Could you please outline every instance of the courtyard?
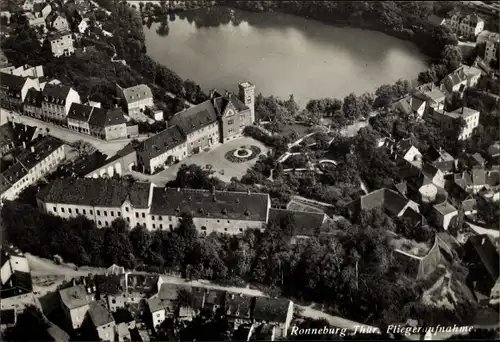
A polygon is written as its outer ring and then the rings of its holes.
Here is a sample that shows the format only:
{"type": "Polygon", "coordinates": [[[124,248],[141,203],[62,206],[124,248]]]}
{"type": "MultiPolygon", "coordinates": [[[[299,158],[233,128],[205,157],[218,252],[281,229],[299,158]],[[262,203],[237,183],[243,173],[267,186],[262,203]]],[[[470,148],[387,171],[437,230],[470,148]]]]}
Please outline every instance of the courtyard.
{"type": "Polygon", "coordinates": [[[253,166],[261,155],[266,155],[269,149],[259,141],[249,137],[242,137],[225,143],[206,152],[201,152],[184,159],[169,168],[154,175],[147,175],[136,172],[131,172],[135,179],[150,181],[160,186],[164,185],[169,181],[175,179],[178,170],[182,164],[195,164],[204,168],[210,164],[215,172],[214,175],[225,182],[229,182],[231,178],[235,177],[239,179],[245,174],[247,170],[253,166]],[[250,146],[259,147],[256,150],[260,149],[260,154],[249,160],[236,162],[229,161],[225,155],[234,150],[240,150],[243,145],[250,150],[250,146]]]}

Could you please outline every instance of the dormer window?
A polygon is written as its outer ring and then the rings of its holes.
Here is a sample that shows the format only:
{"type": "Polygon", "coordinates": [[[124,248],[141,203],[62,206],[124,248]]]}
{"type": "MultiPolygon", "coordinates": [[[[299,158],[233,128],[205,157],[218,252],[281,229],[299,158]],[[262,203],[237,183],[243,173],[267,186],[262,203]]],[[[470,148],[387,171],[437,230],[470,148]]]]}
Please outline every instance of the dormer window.
{"type": "Polygon", "coordinates": [[[224,207],[224,209],[222,209],[222,213],[223,215],[227,215],[227,211],[224,207]]]}
{"type": "Polygon", "coordinates": [[[229,308],[227,311],[227,315],[230,315],[231,314],[231,310],[229,308]]]}
{"type": "Polygon", "coordinates": [[[236,311],[235,315],[238,316],[240,315],[239,311],[236,311]]]}

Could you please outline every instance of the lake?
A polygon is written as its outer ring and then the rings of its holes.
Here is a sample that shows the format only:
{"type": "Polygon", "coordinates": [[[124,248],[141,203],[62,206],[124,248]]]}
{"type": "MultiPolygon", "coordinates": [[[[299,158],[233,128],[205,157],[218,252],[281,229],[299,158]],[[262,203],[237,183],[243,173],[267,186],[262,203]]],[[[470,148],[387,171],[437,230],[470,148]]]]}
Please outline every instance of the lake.
{"type": "Polygon", "coordinates": [[[411,43],[375,31],[327,25],[317,21],[279,13],[254,13],[224,8],[191,11],[171,15],[161,23],[149,23],[144,26],[148,54],[154,59],[176,72],[183,78],[192,79],[206,91],[215,88],[236,91],[238,82],[248,80],[256,85],[256,92],[265,95],[275,95],[285,99],[292,93],[302,107],[309,99],[327,97],[342,98],[352,92],[359,94],[367,91],[372,92],[380,85],[393,83],[400,78],[411,80],[428,67],[427,58],[411,43]]]}

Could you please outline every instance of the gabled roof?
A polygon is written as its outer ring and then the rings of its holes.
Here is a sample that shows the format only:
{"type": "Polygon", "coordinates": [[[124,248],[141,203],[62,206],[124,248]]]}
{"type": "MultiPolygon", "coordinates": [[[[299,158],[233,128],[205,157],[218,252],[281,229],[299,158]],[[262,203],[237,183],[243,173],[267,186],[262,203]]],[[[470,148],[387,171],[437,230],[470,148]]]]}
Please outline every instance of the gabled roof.
{"type": "Polygon", "coordinates": [[[155,135],[140,143],[137,148],[137,152],[146,154],[148,159],[151,159],[163,154],[176,147],[186,142],[186,139],[181,130],[178,126],[172,126],[155,135]]]}
{"type": "MultiPolygon", "coordinates": [[[[126,123],[126,120],[124,116],[124,113],[121,108],[115,108],[108,110],[102,110],[98,111],[94,110],[91,115],[89,120],[89,124],[93,126],[103,127],[107,127],[126,123]]],[[[98,109],[100,108],[95,108],[98,109]]]]}
{"type": "Polygon", "coordinates": [[[190,213],[195,217],[203,217],[217,219],[255,221],[267,221],[267,217],[269,200],[269,195],[262,193],[256,193],[221,191],[216,191],[174,188],[158,188],[153,189],[151,212],[152,215],[179,216],[184,213],[190,213]]]}
{"type": "Polygon", "coordinates": [[[0,82],[0,86],[3,88],[10,89],[8,90],[13,91],[20,92],[23,87],[26,81],[26,79],[20,76],[5,73],[1,73],[0,82]]]}
{"type": "Polygon", "coordinates": [[[104,118],[106,114],[106,110],[97,107],[85,105],[78,103],[72,103],[69,112],[67,116],[68,119],[71,119],[84,122],[89,122],[92,115],[100,116],[104,118]]]}
{"type": "Polygon", "coordinates": [[[448,202],[446,201],[442,202],[442,203],[434,205],[434,207],[437,211],[443,215],[446,215],[455,212],[457,212],[457,209],[448,202]]]}
{"type": "Polygon", "coordinates": [[[200,129],[209,125],[217,122],[217,115],[214,107],[210,99],[206,101],[201,103],[176,114],[169,122],[169,126],[177,125],[182,131],[186,135],[190,134],[200,129]]]}
{"type": "Polygon", "coordinates": [[[254,319],[259,322],[269,322],[282,323],[286,322],[288,311],[291,301],[287,299],[279,298],[257,297],[255,299],[255,305],[253,315],[254,319]]]}
{"type": "MultiPolygon", "coordinates": [[[[231,93],[227,93],[226,95],[222,96],[223,95],[218,96],[213,99],[213,104],[219,116],[222,116],[228,104],[230,103],[234,106],[237,111],[242,111],[248,109],[248,108],[235,94],[231,93]]],[[[220,94],[215,93],[218,95],[220,94]]]]}
{"type": "Polygon", "coordinates": [[[37,130],[37,127],[16,123],[8,122],[0,126],[0,146],[11,144],[18,145],[23,143],[23,142],[27,143],[33,140],[33,139],[37,130]]]}
{"type": "Polygon", "coordinates": [[[433,14],[428,17],[428,21],[432,24],[438,26],[442,25],[445,20],[444,19],[444,18],[439,17],[433,14]]]}
{"type": "Polygon", "coordinates": [[[254,298],[240,293],[227,292],[225,296],[225,305],[226,315],[230,316],[250,319],[251,315],[251,311],[254,298]]]}
{"type": "Polygon", "coordinates": [[[294,224],[295,228],[295,235],[311,236],[315,235],[316,230],[319,234],[319,229],[321,228],[327,217],[325,213],[319,213],[302,211],[298,211],[282,209],[277,209],[271,208],[269,211],[269,217],[268,222],[279,222],[284,219],[291,219],[294,224]]]}
{"type": "Polygon", "coordinates": [[[71,87],[60,84],[47,83],[44,88],[42,92],[43,97],[44,101],[53,103],[61,105],[65,104],[67,97],[71,89],[71,87]]]}
{"type": "Polygon", "coordinates": [[[475,186],[479,186],[486,185],[486,173],[484,169],[482,168],[473,168],[471,171],[472,181],[472,185],[475,186]]]}
{"type": "Polygon", "coordinates": [[[132,103],[143,100],[144,99],[151,98],[153,97],[151,89],[146,85],[145,84],[142,84],[127,88],[123,88],[123,93],[125,101],[129,104],[132,103]]]}
{"type": "Polygon", "coordinates": [[[186,291],[191,292],[191,287],[190,287],[186,285],[182,285],[167,283],[162,283],[158,292],[158,298],[162,300],[176,301],[178,298],[180,292],[182,291],[186,291]]]}
{"type": "Polygon", "coordinates": [[[25,105],[28,105],[41,108],[41,104],[43,100],[43,97],[42,92],[39,91],[34,88],[30,88],[27,93],[24,102],[25,105]]]}
{"type": "Polygon", "coordinates": [[[388,189],[378,189],[352,202],[348,206],[356,212],[378,208],[384,209],[392,215],[397,215],[407,204],[409,200],[395,191],[388,189]]]}

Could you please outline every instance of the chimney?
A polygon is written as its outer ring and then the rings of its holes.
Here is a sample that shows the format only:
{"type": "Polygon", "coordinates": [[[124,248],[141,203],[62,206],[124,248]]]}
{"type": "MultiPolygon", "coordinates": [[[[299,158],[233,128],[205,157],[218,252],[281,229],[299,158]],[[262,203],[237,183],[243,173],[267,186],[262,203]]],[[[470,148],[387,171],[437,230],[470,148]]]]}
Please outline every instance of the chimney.
{"type": "Polygon", "coordinates": [[[462,115],[464,111],[464,107],[462,105],[461,109],[461,113],[462,115]]]}
{"type": "Polygon", "coordinates": [[[216,191],[215,189],[215,186],[212,186],[212,195],[216,196],[215,195],[216,191]]]}
{"type": "Polygon", "coordinates": [[[34,153],[35,151],[34,146],[31,146],[31,153],[34,153]]]}
{"type": "Polygon", "coordinates": [[[25,124],[24,129],[25,133],[27,130],[27,126],[25,124]]]}
{"type": "Polygon", "coordinates": [[[481,241],[481,245],[485,245],[484,244],[486,240],[487,239],[483,237],[481,241]]]}
{"type": "Polygon", "coordinates": [[[26,149],[26,143],[24,140],[22,144],[23,145],[23,149],[26,149]]]}
{"type": "Polygon", "coordinates": [[[178,187],[177,190],[177,192],[180,192],[180,187],[178,187]]]}
{"type": "Polygon", "coordinates": [[[247,189],[247,194],[250,195],[251,193],[250,189],[247,189]]]}
{"type": "Polygon", "coordinates": [[[225,93],[225,97],[229,97],[231,93],[230,92],[226,90],[225,93]]]}

